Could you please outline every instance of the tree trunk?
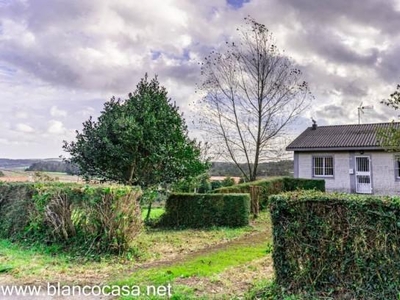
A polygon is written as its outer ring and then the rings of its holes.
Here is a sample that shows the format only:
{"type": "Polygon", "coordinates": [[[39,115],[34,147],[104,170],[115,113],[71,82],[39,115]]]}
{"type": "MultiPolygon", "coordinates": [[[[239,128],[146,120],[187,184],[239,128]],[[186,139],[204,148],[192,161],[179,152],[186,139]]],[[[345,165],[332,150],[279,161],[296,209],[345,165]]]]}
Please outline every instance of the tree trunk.
{"type": "Polygon", "coordinates": [[[147,213],[145,218],[145,222],[148,222],[150,218],[152,206],[152,202],[154,201],[150,200],[147,210],[147,213]]]}

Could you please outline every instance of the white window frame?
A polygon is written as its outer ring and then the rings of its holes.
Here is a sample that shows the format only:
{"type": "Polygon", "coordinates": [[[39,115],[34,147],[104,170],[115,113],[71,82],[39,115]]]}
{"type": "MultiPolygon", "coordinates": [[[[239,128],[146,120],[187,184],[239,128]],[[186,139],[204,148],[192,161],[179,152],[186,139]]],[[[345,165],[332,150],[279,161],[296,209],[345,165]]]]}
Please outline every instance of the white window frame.
{"type": "Polygon", "coordinates": [[[334,176],[335,170],[334,172],[335,167],[334,163],[334,159],[333,155],[325,155],[323,156],[313,156],[312,159],[312,176],[314,177],[333,178],[334,176]],[[327,159],[331,159],[332,161],[332,174],[327,175],[326,173],[327,173],[326,161],[327,159]],[[318,169],[322,168],[322,173],[324,174],[315,174],[316,172],[317,167],[316,166],[316,159],[322,159],[322,166],[318,167],[318,169]]]}

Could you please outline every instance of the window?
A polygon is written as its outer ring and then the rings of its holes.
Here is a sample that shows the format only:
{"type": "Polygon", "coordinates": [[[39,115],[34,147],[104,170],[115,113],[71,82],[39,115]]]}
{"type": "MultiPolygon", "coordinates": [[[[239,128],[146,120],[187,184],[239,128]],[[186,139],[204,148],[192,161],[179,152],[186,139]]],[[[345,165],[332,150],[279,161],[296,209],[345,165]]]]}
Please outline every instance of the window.
{"type": "Polygon", "coordinates": [[[329,156],[325,157],[313,157],[313,176],[317,177],[319,176],[323,177],[321,176],[333,177],[334,173],[333,158],[332,156],[329,156]]]}
{"type": "Polygon", "coordinates": [[[396,155],[395,158],[395,174],[397,179],[400,179],[400,155],[396,155]]]}

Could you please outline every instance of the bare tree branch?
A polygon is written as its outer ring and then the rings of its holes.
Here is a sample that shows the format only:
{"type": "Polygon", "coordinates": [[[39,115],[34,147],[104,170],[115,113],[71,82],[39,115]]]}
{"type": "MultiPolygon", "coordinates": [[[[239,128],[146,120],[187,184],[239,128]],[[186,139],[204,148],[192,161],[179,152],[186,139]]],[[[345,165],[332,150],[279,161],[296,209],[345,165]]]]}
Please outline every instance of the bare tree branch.
{"type": "Polygon", "coordinates": [[[302,80],[302,73],[287,56],[283,55],[273,43],[272,36],[263,24],[257,22],[251,18],[246,18],[246,26],[238,30],[240,37],[240,42],[228,44],[226,50],[221,52],[213,51],[204,61],[202,65],[202,74],[204,78],[201,88],[205,93],[202,104],[199,109],[203,119],[202,127],[207,133],[208,139],[216,144],[219,153],[235,163],[248,181],[256,180],[258,164],[274,153],[282,153],[276,149],[276,141],[284,135],[286,127],[294,121],[308,106],[312,98],[307,83],[302,80]],[[243,161],[247,165],[245,169],[239,166],[243,161]]]}

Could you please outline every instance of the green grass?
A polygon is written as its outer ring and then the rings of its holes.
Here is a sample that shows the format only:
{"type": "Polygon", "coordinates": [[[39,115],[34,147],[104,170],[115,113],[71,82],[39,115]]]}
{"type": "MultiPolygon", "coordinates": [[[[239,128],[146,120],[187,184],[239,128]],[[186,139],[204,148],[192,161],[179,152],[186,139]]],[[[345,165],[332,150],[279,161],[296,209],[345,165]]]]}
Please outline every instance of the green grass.
{"type": "MultiPolygon", "coordinates": [[[[167,267],[157,267],[139,270],[134,273],[131,271],[137,266],[136,257],[124,257],[100,256],[94,259],[83,257],[75,257],[54,246],[17,244],[0,238],[0,282],[3,275],[12,278],[15,284],[28,284],[32,282],[42,283],[50,281],[56,281],[66,284],[88,283],[97,284],[106,278],[110,281],[115,281],[121,285],[137,285],[144,287],[149,284],[157,286],[171,284],[173,291],[173,299],[207,299],[207,297],[201,298],[192,286],[186,286],[178,282],[173,283],[177,278],[196,276],[214,280],[222,273],[244,265],[255,259],[261,258],[267,255],[268,242],[271,242],[271,227],[269,214],[263,212],[258,219],[252,221],[252,225],[240,228],[231,228],[217,227],[204,230],[185,229],[179,230],[168,230],[157,228],[146,228],[137,238],[133,246],[141,255],[138,259],[143,263],[157,263],[157,261],[167,261],[180,256],[186,256],[195,251],[230,241],[250,233],[266,232],[267,241],[254,244],[234,244],[217,252],[210,252],[201,256],[194,256],[167,267]],[[126,274],[124,279],[117,280],[126,274]]],[[[162,213],[162,209],[157,208],[152,212],[156,215],[162,213]]],[[[161,299],[154,297],[140,298],[133,299],[161,299]]]]}
{"type": "Polygon", "coordinates": [[[68,267],[70,258],[66,255],[60,254],[57,248],[53,247],[33,247],[29,248],[14,244],[7,240],[1,239],[0,242],[0,273],[5,273],[10,274],[18,278],[26,276],[38,274],[42,272],[45,265],[50,265],[58,271],[68,267]]]}
{"type": "MultiPolygon", "coordinates": [[[[151,210],[150,219],[158,219],[165,211],[165,209],[163,208],[152,208],[151,210]]],[[[142,219],[144,220],[146,218],[147,214],[147,208],[142,208],[142,219]]]]}
{"type": "MultiPolygon", "coordinates": [[[[115,284],[122,286],[126,285],[131,286],[138,285],[136,286],[152,285],[159,286],[164,285],[165,287],[168,283],[172,283],[175,278],[185,278],[194,276],[199,277],[206,277],[210,278],[214,275],[222,272],[228,268],[245,264],[253,260],[264,257],[266,254],[267,243],[265,242],[260,243],[249,245],[235,245],[227,249],[220,250],[214,253],[194,258],[190,260],[178,263],[174,265],[166,267],[157,267],[136,272],[131,277],[116,282],[115,284]]],[[[174,290],[174,299],[181,299],[177,296],[180,294],[183,287],[173,286],[174,290]]],[[[122,298],[126,300],[131,298],[122,298]]],[[[188,295],[187,290],[185,295],[188,295]]]]}

